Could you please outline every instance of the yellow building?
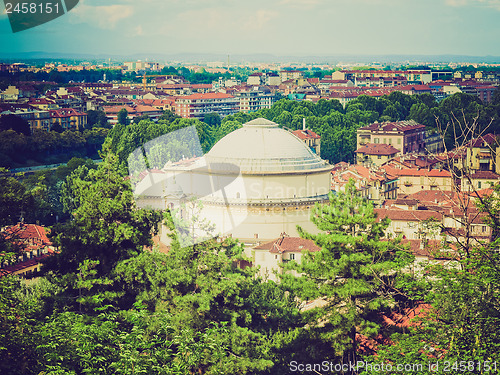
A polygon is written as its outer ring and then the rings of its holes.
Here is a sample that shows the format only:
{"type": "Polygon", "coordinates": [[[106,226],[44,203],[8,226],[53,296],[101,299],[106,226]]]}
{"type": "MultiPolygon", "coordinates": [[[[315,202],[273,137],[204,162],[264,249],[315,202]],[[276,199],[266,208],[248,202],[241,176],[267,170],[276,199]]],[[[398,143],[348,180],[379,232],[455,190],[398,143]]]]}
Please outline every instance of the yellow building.
{"type": "Polygon", "coordinates": [[[417,123],[412,120],[407,121],[389,122],[380,123],[376,122],[357,130],[357,149],[369,143],[380,144],[386,144],[391,145],[400,151],[402,155],[409,153],[425,153],[425,126],[417,123]]]}
{"type": "Polygon", "coordinates": [[[499,147],[500,140],[500,136],[492,134],[488,134],[473,140],[466,146],[466,166],[474,171],[492,171],[498,173],[499,158],[500,156],[497,151],[499,147]]]}
{"type": "Polygon", "coordinates": [[[61,109],[55,110],[50,110],[50,115],[52,124],[50,125],[53,126],[59,124],[64,130],[69,129],[84,129],[87,123],[87,114],[85,113],[79,112],[72,108],[65,108],[61,109]]]}
{"type": "Polygon", "coordinates": [[[401,152],[390,144],[383,144],[367,143],[362,146],[355,151],[357,157],[356,160],[357,164],[363,165],[367,167],[373,167],[378,168],[391,159],[397,156],[401,152]]]}
{"type": "MultiPolygon", "coordinates": [[[[261,244],[253,248],[254,256],[254,260],[253,265],[260,267],[259,272],[261,276],[270,280],[277,281],[277,274],[282,273],[282,266],[288,262],[293,261],[300,263],[304,252],[317,252],[322,249],[314,243],[314,241],[305,239],[298,237],[289,237],[286,233],[282,233],[279,239],[261,244]]],[[[296,271],[292,271],[293,273],[297,275],[296,271]]]]}
{"type": "Polygon", "coordinates": [[[476,171],[476,172],[467,176],[462,178],[461,185],[461,192],[470,192],[477,191],[485,189],[489,189],[500,182],[500,175],[497,174],[490,171],[476,171]]]}
{"type": "Polygon", "coordinates": [[[422,190],[430,190],[451,191],[453,181],[451,173],[445,170],[408,169],[397,169],[386,166],[382,167],[388,173],[399,176],[398,194],[411,194],[416,193],[422,190]]]}

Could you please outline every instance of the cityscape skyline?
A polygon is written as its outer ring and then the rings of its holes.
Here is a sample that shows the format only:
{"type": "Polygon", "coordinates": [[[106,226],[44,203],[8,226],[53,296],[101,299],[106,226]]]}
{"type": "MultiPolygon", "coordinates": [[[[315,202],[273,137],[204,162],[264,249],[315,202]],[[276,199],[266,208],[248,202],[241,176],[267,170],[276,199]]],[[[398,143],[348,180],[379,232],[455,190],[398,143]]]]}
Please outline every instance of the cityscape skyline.
{"type": "Polygon", "coordinates": [[[101,54],[125,56],[156,53],[168,55],[183,54],[246,55],[259,54],[279,56],[406,55],[436,55],[489,56],[499,54],[492,49],[500,33],[497,20],[500,9],[500,0],[425,0],[418,2],[387,0],[328,1],[324,0],[259,0],[249,3],[226,0],[218,1],[213,0],[167,1],[152,0],[136,3],[130,0],[113,0],[102,6],[97,0],[82,0],[71,12],[55,20],[26,31],[13,34],[4,8],[0,16],[1,55],[20,54],[35,51],[71,54],[101,54]]]}

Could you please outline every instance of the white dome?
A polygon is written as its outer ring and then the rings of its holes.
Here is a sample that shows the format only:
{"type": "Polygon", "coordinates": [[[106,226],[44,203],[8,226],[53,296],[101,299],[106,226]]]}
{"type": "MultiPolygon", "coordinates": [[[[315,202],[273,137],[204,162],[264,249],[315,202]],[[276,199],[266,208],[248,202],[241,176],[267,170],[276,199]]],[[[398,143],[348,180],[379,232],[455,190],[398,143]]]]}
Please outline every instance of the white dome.
{"type": "Polygon", "coordinates": [[[329,165],[317,155],[302,141],[290,132],[280,128],[277,124],[263,118],[258,118],[243,125],[243,127],[227,135],[218,142],[214,146],[205,156],[208,163],[226,163],[233,164],[239,167],[242,173],[300,171],[325,168],[329,165]]]}

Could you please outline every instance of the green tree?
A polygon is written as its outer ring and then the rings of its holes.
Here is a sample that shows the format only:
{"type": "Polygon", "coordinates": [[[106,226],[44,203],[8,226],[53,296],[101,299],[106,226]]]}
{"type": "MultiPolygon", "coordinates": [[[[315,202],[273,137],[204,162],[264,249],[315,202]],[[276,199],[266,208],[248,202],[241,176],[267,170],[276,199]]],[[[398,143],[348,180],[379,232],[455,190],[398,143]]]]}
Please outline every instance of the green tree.
{"type": "Polygon", "coordinates": [[[11,129],[17,132],[17,133],[21,133],[27,136],[29,136],[31,133],[30,127],[27,121],[22,118],[12,114],[0,116],[0,132],[11,129]]]}
{"type": "Polygon", "coordinates": [[[128,118],[128,112],[125,108],[121,108],[117,115],[117,119],[118,123],[125,125],[128,125],[130,121],[128,118]]]}
{"type": "Polygon", "coordinates": [[[63,187],[63,201],[66,207],[72,214],[73,220],[58,228],[54,241],[61,251],[50,260],[50,269],[59,274],[72,273],[76,272],[80,264],[85,260],[99,260],[98,275],[106,274],[115,266],[118,261],[138,254],[146,246],[151,245],[151,237],[159,219],[158,213],[136,209],[130,183],[117,173],[116,157],[109,153],[102,164],[96,169],[89,169],[85,166],[78,167],[68,178],[63,187]]]}
{"type": "Polygon", "coordinates": [[[214,112],[204,115],[203,122],[209,126],[213,128],[219,126],[221,123],[221,119],[219,114],[217,113],[214,112]]]}
{"type": "MultiPolygon", "coordinates": [[[[21,215],[26,215],[27,211],[33,208],[34,201],[33,197],[23,184],[13,177],[5,176],[0,176],[0,228],[5,226],[14,224],[18,222],[21,215]]],[[[0,169],[0,173],[5,172],[5,170],[0,169]]]]}
{"type": "Polygon", "coordinates": [[[87,128],[97,127],[101,127],[105,128],[109,127],[108,121],[105,112],[100,110],[91,110],[87,111],[87,128]]]}
{"type": "Polygon", "coordinates": [[[140,121],[145,120],[150,120],[150,117],[148,115],[144,114],[145,115],[135,117],[133,120],[133,123],[138,124],[140,121]]]}
{"type": "Polygon", "coordinates": [[[36,346],[34,340],[34,322],[32,313],[36,305],[29,304],[22,298],[22,294],[25,290],[19,279],[14,276],[4,276],[0,278],[0,372],[3,374],[19,375],[24,374],[31,374],[36,365],[36,346]]]}
{"type": "Polygon", "coordinates": [[[303,254],[301,265],[293,262],[285,267],[285,271],[292,270],[297,271],[300,277],[285,272],[281,278],[284,285],[304,300],[322,299],[325,303],[324,307],[314,309],[306,313],[309,329],[320,337],[326,345],[330,345],[332,358],[340,358],[345,363],[356,363],[358,359],[356,333],[371,337],[381,330],[377,320],[377,313],[388,308],[394,303],[392,283],[399,270],[412,259],[405,251],[398,251],[397,242],[381,240],[389,223],[386,219],[378,221],[374,212],[372,204],[358,195],[352,179],[346,187],[345,191],[331,196],[328,204],[315,206],[311,218],[321,232],[317,234],[309,234],[298,228],[302,236],[315,241],[323,249],[319,252],[303,254]]]}
{"type": "Polygon", "coordinates": [[[165,121],[166,123],[170,123],[174,121],[174,120],[179,118],[181,117],[172,112],[168,110],[164,110],[163,114],[158,118],[158,121],[165,121]]]}

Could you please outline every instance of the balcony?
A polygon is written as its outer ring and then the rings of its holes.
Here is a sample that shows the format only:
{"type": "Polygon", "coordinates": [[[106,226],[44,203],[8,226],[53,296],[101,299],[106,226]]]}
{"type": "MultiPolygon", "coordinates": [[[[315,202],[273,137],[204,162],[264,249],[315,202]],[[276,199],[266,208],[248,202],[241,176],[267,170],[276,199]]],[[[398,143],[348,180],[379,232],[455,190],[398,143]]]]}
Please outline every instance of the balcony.
{"type": "Polygon", "coordinates": [[[487,159],[491,158],[491,153],[489,152],[481,152],[476,155],[476,158],[481,159],[487,159]]]}

